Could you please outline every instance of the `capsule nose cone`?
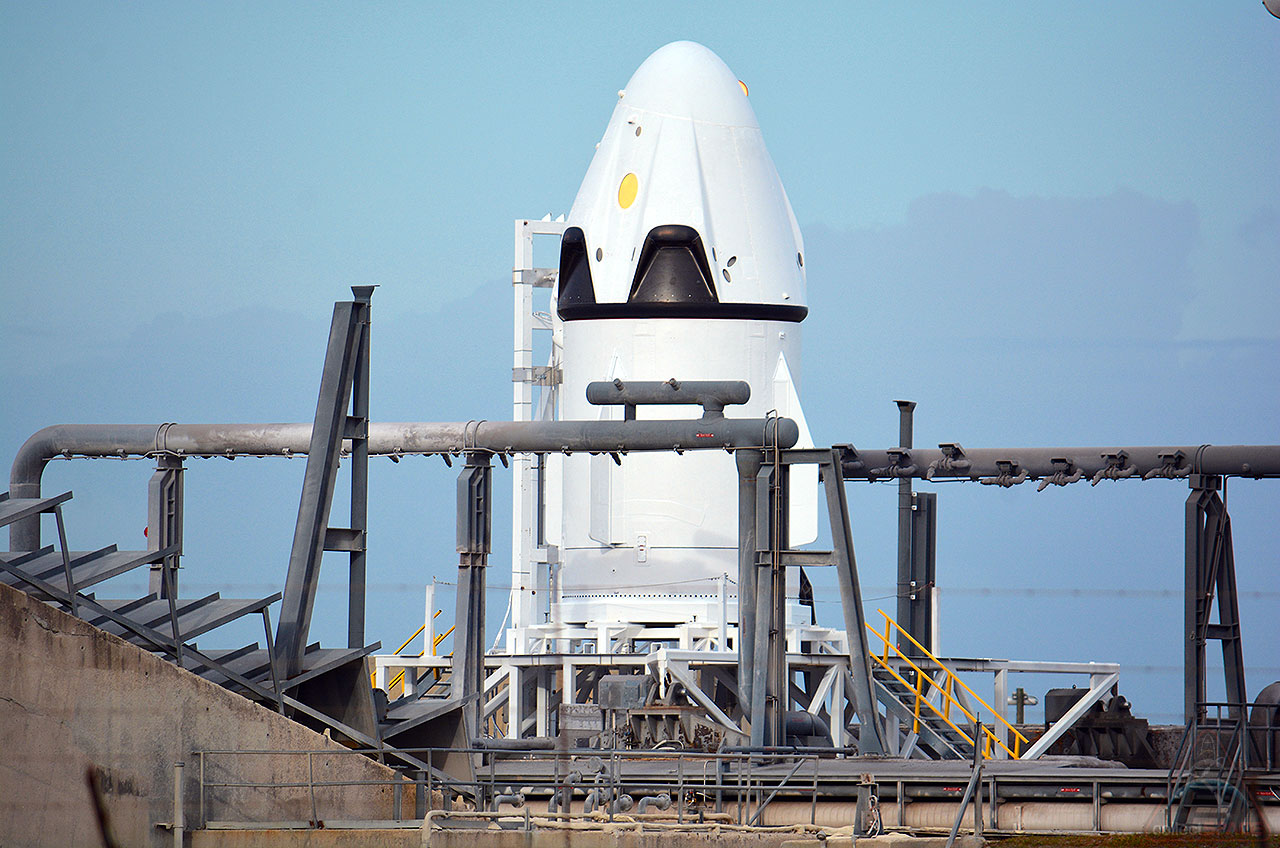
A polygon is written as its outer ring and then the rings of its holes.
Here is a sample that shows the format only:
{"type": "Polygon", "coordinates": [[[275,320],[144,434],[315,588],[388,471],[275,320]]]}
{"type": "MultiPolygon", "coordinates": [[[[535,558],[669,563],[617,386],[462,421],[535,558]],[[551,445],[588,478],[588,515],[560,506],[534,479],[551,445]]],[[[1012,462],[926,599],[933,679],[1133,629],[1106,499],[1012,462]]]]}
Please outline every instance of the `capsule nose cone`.
{"type": "Polygon", "coordinates": [[[713,51],[693,42],[678,42],[661,47],[639,67],[621,94],[568,217],[571,225],[562,243],[559,310],[562,320],[613,317],[675,317],[673,309],[691,317],[799,321],[806,314],[802,240],[788,201],[742,84],[713,51]],[[711,316],[710,306],[724,307],[711,316]]]}
{"type": "Polygon", "coordinates": [[[743,86],[724,62],[710,49],[695,42],[681,41],[668,44],[651,54],[632,76],[622,95],[623,103],[633,109],[651,112],[666,116],[730,126],[759,127],[743,86]]]}

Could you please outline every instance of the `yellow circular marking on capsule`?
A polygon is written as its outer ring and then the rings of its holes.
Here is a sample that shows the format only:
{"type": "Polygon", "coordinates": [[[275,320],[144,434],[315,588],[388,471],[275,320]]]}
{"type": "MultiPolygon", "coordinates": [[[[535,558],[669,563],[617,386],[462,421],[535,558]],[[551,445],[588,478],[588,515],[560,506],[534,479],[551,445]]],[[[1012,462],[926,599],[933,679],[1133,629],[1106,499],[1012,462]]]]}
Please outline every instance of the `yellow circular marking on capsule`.
{"type": "Polygon", "coordinates": [[[742,80],[738,80],[740,86],[745,96],[749,96],[749,92],[748,87],[742,80]]]}
{"type": "Polygon", "coordinates": [[[626,209],[630,207],[635,201],[638,191],[638,179],[634,173],[628,173],[623,178],[620,184],[618,192],[618,201],[621,208],[626,209]]]}

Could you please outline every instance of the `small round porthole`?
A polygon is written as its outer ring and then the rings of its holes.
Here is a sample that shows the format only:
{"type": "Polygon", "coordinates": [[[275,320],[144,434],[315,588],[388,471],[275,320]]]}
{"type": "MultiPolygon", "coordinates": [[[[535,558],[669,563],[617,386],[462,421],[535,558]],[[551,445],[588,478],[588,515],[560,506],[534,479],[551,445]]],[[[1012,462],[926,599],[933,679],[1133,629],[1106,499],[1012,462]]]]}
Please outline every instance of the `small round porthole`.
{"type": "Polygon", "coordinates": [[[642,129],[641,126],[637,125],[635,129],[635,134],[638,138],[641,134],[642,129]]]}
{"type": "Polygon", "coordinates": [[[803,268],[803,258],[802,253],[798,252],[797,257],[798,266],[803,268]]]}
{"type": "Polygon", "coordinates": [[[735,264],[737,259],[736,255],[729,257],[726,263],[727,267],[731,267],[735,264]]]}
{"type": "Polygon", "coordinates": [[[595,253],[596,260],[601,261],[603,256],[603,252],[602,248],[598,247],[595,253]]]}
{"type": "Polygon", "coordinates": [[[727,282],[731,282],[731,276],[727,268],[726,269],[722,269],[722,273],[724,278],[727,282]]]}

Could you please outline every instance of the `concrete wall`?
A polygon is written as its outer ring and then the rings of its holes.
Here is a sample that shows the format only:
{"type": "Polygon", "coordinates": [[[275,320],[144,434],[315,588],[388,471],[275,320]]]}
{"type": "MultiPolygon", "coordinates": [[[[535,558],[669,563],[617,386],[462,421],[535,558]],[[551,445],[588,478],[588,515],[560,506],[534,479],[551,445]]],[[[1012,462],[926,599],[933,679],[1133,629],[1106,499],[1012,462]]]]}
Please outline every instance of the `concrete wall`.
{"type": "MultiPolygon", "coordinates": [[[[420,828],[406,829],[360,829],[260,830],[206,830],[193,833],[190,848],[422,848],[424,841],[420,828]]],[[[481,848],[486,844],[482,841],[476,847],[481,848]]]]}
{"type": "MultiPolygon", "coordinates": [[[[309,763],[316,780],[392,780],[393,772],[272,711],[264,708],[0,583],[0,847],[101,845],[85,774],[91,765],[100,771],[105,803],[117,841],[127,846],[173,846],[172,835],[155,824],[173,820],[174,762],[185,761],[187,826],[199,825],[197,750],[324,750],[309,763]]],[[[263,822],[312,819],[311,793],[304,789],[245,789],[206,791],[206,819],[263,822]]],[[[205,765],[209,781],[258,783],[307,780],[307,757],[278,755],[214,756],[205,765]]],[[[385,820],[393,818],[393,789],[367,786],[327,788],[316,792],[316,813],[320,819],[385,820]]],[[[414,809],[413,787],[406,785],[401,808],[411,816],[414,809]]]]}

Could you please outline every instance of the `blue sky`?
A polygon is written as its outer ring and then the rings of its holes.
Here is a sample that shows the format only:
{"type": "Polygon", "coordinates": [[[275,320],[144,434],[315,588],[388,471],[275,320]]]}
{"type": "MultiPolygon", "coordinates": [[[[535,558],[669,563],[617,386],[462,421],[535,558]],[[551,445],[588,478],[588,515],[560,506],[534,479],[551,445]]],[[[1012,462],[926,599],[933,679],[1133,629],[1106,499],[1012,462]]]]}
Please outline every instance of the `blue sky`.
{"type": "MultiPolygon", "coordinates": [[[[806,238],[812,316],[805,322],[804,402],[817,440],[881,447],[896,441],[895,397],[918,400],[917,444],[958,441],[969,446],[1280,443],[1280,24],[1256,0],[1211,4],[765,4],[365,5],[0,3],[0,285],[7,308],[0,312],[0,460],[42,425],[65,421],[310,420],[331,305],[357,283],[380,283],[374,303],[374,416],[389,421],[508,417],[510,221],[567,211],[620,88],[650,51],[683,37],[710,45],[744,81],[806,238]]],[[[939,485],[943,644],[950,654],[1120,661],[1135,670],[1121,681],[1137,710],[1170,721],[1180,712],[1182,487],[1154,481],[1046,491],[939,485]]],[[[282,584],[303,463],[246,460],[190,463],[187,585],[234,596],[282,584]]],[[[397,644],[421,622],[420,584],[452,575],[452,470],[422,460],[374,466],[372,638],[397,644]]],[[[1240,482],[1231,485],[1251,693],[1280,676],[1276,532],[1280,484],[1240,482]]],[[[76,490],[69,517],[73,546],[141,545],[146,463],[55,463],[47,485],[76,490]]],[[[867,596],[892,582],[895,496],[888,486],[850,487],[867,596]]],[[[341,562],[329,561],[317,635],[341,644],[341,562]]],[[[507,582],[501,557],[490,582],[507,582]]]]}

